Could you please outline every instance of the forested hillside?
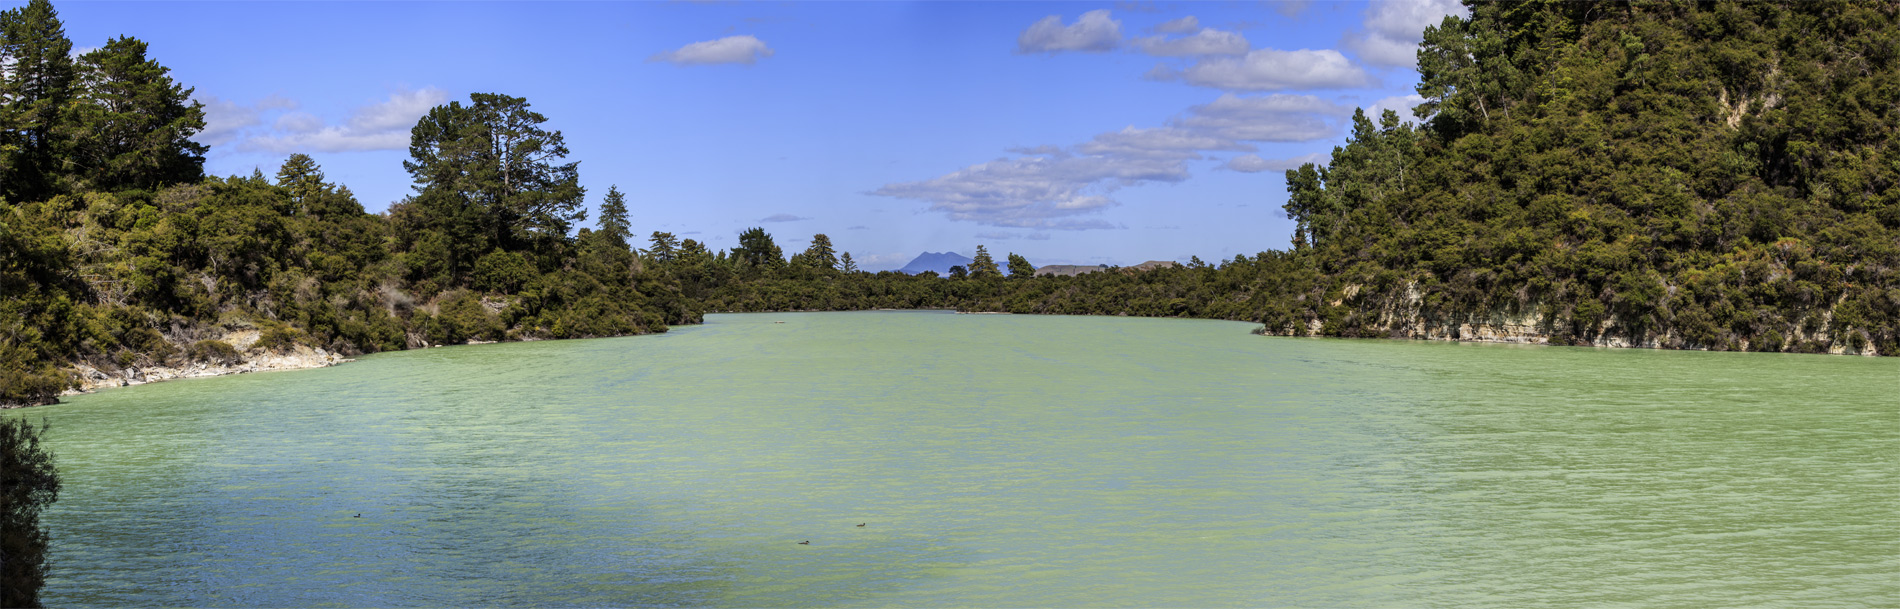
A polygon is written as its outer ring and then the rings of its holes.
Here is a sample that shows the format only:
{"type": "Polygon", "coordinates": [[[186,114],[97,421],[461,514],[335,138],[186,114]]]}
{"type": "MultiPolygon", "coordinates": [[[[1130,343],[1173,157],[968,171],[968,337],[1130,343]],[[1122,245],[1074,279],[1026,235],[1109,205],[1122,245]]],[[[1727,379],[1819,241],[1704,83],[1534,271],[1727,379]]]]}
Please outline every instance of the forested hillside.
{"type": "Polygon", "coordinates": [[[1674,3],[1470,3],[1471,16],[1428,29],[1420,53],[1419,128],[1394,117],[1356,117],[1351,142],[1335,151],[1330,165],[1288,171],[1288,214],[1300,224],[1293,243],[1329,281],[1305,303],[1340,301],[1265,320],[1271,331],[1364,336],[1454,335],[1460,325],[1528,324],[1562,343],[1617,343],[1692,348],[1896,353],[1900,321],[1900,27],[1894,2],[1674,3]]]}
{"type": "Polygon", "coordinates": [[[408,162],[416,193],[381,214],[367,214],[345,186],[328,182],[311,158],[294,154],[273,176],[204,177],[203,110],[135,38],[118,38],[76,58],[51,4],[40,0],[0,15],[0,352],[0,403],[41,403],[76,384],[75,365],[103,371],[235,361],[269,352],[357,353],[484,340],[605,336],[661,331],[713,311],[951,308],[1009,312],[1203,317],[1263,322],[1266,333],[1371,337],[1546,339],[1554,343],[1895,355],[1900,344],[1900,3],[1482,3],[1426,32],[1415,120],[1360,115],[1329,163],[1287,172],[1285,211],[1299,226],[1290,247],[1208,264],[1045,277],[1014,253],[1001,264],[983,249],[948,276],[864,272],[823,234],[789,258],[763,229],[749,229],[730,252],[658,231],[636,240],[637,213],[617,188],[600,195],[600,217],[588,226],[578,170],[557,130],[524,99],[486,92],[433,109],[413,127],[408,162]]]}
{"type": "Polygon", "coordinates": [[[227,363],[269,351],[315,350],[348,354],[480,340],[601,336],[654,332],[699,319],[698,306],[681,298],[678,287],[641,272],[640,259],[628,244],[630,213],[620,193],[608,192],[597,230],[573,229],[586,218],[578,173],[558,132],[523,99],[486,93],[436,108],[415,126],[408,168],[418,191],[386,214],[368,215],[346,187],[328,182],[311,158],[294,154],[276,174],[206,179],[201,169],[206,148],[188,139],[204,128],[203,109],[137,39],[121,37],[77,58],[51,3],[37,0],[0,15],[0,171],[0,403],[42,403],[74,384],[73,363],[108,372],[207,362],[227,363]]]}

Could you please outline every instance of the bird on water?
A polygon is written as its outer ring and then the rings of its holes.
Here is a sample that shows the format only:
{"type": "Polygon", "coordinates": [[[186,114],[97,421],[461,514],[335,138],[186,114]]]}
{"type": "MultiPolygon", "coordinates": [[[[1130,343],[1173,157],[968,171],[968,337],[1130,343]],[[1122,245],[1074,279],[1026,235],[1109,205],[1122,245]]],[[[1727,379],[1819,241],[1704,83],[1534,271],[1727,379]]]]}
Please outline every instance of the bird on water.
{"type": "Polygon", "coordinates": [[[807,539],[806,541],[802,541],[798,542],[797,541],[798,545],[810,545],[810,543],[807,539]]]}
{"type": "Polygon", "coordinates": [[[861,523],[857,525],[855,527],[862,528],[866,526],[866,523],[861,523]]]}

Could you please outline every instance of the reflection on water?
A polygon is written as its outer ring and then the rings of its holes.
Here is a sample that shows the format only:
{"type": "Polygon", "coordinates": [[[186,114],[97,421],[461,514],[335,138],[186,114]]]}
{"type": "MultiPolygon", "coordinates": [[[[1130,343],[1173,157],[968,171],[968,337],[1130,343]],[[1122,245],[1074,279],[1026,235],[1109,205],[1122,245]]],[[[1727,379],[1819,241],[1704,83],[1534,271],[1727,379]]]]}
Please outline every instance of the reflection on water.
{"type": "Polygon", "coordinates": [[[1861,358],[1264,338],[1222,321],[885,313],[726,315],[661,336],[462,347],[380,355],[337,368],[177,382],[106,392],[12,415],[49,418],[67,487],[47,517],[56,542],[50,605],[1283,606],[1764,605],[1900,603],[1900,362],[1861,358]]]}

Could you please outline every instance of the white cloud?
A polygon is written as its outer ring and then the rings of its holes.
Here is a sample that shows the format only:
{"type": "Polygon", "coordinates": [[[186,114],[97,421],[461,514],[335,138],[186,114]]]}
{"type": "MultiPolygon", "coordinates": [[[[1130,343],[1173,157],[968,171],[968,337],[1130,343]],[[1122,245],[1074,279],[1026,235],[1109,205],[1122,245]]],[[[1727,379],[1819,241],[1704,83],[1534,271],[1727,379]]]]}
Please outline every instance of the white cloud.
{"type": "Polygon", "coordinates": [[[240,150],[270,152],[280,154],[299,152],[331,152],[405,149],[410,144],[410,129],[429,109],[447,102],[447,94],[440,89],[425,88],[420,90],[395,92],[385,101],[356,108],[343,125],[324,126],[315,116],[299,113],[286,114],[278,119],[273,132],[251,135],[239,145],[240,150]]]}
{"type": "Polygon", "coordinates": [[[305,133],[321,129],[323,125],[322,119],[312,114],[301,112],[293,112],[280,115],[274,124],[274,129],[295,133],[305,133]]]}
{"type": "MultiPolygon", "coordinates": [[[[1073,147],[1037,146],[1011,149],[1022,156],[974,165],[931,180],[888,184],[869,194],[922,201],[954,220],[1011,228],[1074,230],[1119,227],[1105,221],[1078,217],[1099,212],[1119,204],[1108,196],[1120,188],[1153,182],[1176,183],[1189,179],[1187,161],[1204,158],[1205,151],[1255,151],[1246,141],[1306,141],[1336,136],[1340,119],[1351,114],[1352,109],[1314,96],[1281,94],[1244,97],[1228,93],[1207,104],[1196,106],[1163,128],[1132,128],[1102,134],[1073,147]]],[[[1299,159],[1269,161],[1247,154],[1224,165],[1237,171],[1256,172],[1299,159]]]]}
{"type": "Polygon", "coordinates": [[[1110,12],[1105,9],[1083,13],[1073,25],[1064,26],[1059,15],[1051,15],[1034,23],[1019,36],[1017,53],[1029,53],[1070,51],[1103,52],[1115,49],[1121,42],[1120,22],[1110,18],[1110,12]]]}
{"type": "Polygon", "coordinates": [[[792,222],[808,220],[812,218],[798,216],[791,214],[781,213],[762,218],[758,221],[762,222],[773,223],[792,222]]]}
{"type": "Polygon", "coordinates": [[[1446,15],[1466,16],[1469,12],[1456,0],[1385,0],[1374,3],[1368,10],[1364,24],[1367,31],[1363,33],[1347,34],[1343,45],[1355,52],[1361,61],[1378,66],[1414,68],[1416,64],[1416,51],[1426,27],[1438,25],[1446,15]]]}
{"type": "Polygon", "coordinates": [[[1104,221],[1072,218],[1119,204],[1105,195],[1123,186],[1152,181],[1179,182],[1189,177],[1184,163],[1178,160],[1061,155],[1046,157],[1023,157],[980,163],[932,180],[885,185],[870,194],[931,202],[931,210],[945,212],[950,219],[1004,227],[1073,230],[1117,227],[1104,221]]]}
{"type": "Polygon", "coordinates": [[[1414,120],[1412,112],[1412,108],[1425,102],[1425,98],[1416,94],[1384,98],[1365,108],[1365,114],[1376,122],[1384,110],[1393,110],[1404,120],[1410,121],[1414,120]]]}
{"type": "Polygon", "coordinates": [[[1165,22],[1155,27],[1155,31],[1160,33],[1183,34],[1194,32],[1200,29],[1200,24],[1195,16],[1190,15],[1182,18],[1165,22]]]}
{"type": "Polygon", "coordinates": [[[656,54],[648,58],[649,62],[662,61],[684,66],[723,64],[754,64],[759,60],[773,56],[776,52],[758,38],[748,35],[737,35],[714,40],[690,43],[676,50],[656,54]]]}
{"type": "Polygon", "coordinates": [[[1333,120],[1351,114],[1351,109],[1310,95],[1275,94],[1263,96],[1243,97],[1228,93],[1207,104],[1192,107],[1188,116],[1171,122],[1176,126],[1214,137],[1237,141],[1299,142],[1333,137],[1337,132],[1333,120]]]}
{"type": "Polygon", "coordinates": [[[1193,35],[1171,39],[1160,36],[1136,39],[1132,42],[1148,55],[1177,57],[1211,55],[1242,55],[1248,52],[1250,44],[1243,36],[1237,33],[1210,29],[1201,30],[1193,35]]]}
{"type": "Polygon", "coordinates": [[[202,104],[205,115],[206,127],[191,139],[207,146],[220,146],[236,139],[248,129],[263,124],[262,113],[272,110],[295,109],[297,105],[296,101],[274,94],[266,97],[251,105],[244,105],[212,95],[201,94],[193,96],[193,100],[202,104]]]}
{"type": "Polygon", "coordinates": [[[1262,91],[1296,89],[1357,88],[1371,86],[1374,82],[1364,70],[1354,65],[1337,51],[1329,49],[1318,50],[1304,49],[1289,51],[1273,49],[1257,49],[1239,57],[1206,57],[1177,75],[1170,72],[1167,77],[1177,76],[1194,85],[1230,90],[1262,91]]]}
{"type": "Polygon", "coordinates": [[[1322,164],[1328,161],[1330,154],[1324,153],[1312,153],[1288,159],[1265,159],[1253,154],[1241,155],[1229,160],[1222,168],[1247,173],[1256,173],[1270,171],[1284,171],[1297,168],[1308,163],[1322,164]]]}
{"type": "Polygon", "coordinates": [[[1253,147],[1224,138],[1172,127],[1140,129],[1130,126],[1118,132],[1099,134],[1090,141],[1075,148],[1083,154],[1113,156],[1124,158],[1179,159],[1202,159],[1198,152],[1204,150],[1228,150],[1251,151],[1253,147]]]}

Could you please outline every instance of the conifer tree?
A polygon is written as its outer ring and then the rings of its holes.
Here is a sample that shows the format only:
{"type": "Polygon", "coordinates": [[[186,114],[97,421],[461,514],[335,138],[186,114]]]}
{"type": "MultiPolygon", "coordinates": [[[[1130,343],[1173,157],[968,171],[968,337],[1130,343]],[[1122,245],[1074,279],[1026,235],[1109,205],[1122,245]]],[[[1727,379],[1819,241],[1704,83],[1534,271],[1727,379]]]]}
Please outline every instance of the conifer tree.
{"type": "Polygon", "coordinates": [[[169,69],[146,57],[148,43],[129,37],[119,37],[79,58],[77,90],[82,102],[71,104],[56,131],[69,145],[64,168],[82,188],[111,191],[130,188],[154,189],[165,185],[198,181],[203,177],[202,167],[207,147],[189,139],[206,127],[201,103],[190,100],[193,89],[177,84],[169,76],[169,69]]]}
{"type": "Polygon", "coordinates": [[[1008,269],[1010,278],[1027,278],[1033,276],[1036,268],[1024,257],[1011,252],[1008,256],[1008,269]]]}
{"type": "Polygon", "coordinates": [[[854,273],[858,271],[858,267],[849,252],[845,252],[840,255],[840,270],[846,273],[854,273]]]}
{"type": "Polygon", "coordinates": [[[1000,277],[1001,273],[993,259],[984,246],[978,245],[974,256],[969,266],[968,272],[972,278],[1000,277]]]}
{"type": "Polygon", "coordinates": [[[808,249],[803,253],[806,263],[816,268],[827,270],[835,270],[838,265],[838,258],[834,248],[828,236],[824,234],[815,234],[808,249]]]}
{"type": "Polygon", "coordinates": [[[622,193],[617,190],[617,186],[611,186],[603,200],[598,221],[598,232],[610,242],[616,244],[622,249],[629,247],[629,239],[631,238],[629,212],[622,193]]]}
{"type": "Polygon", "coordinates": [[[27,6],[0,12],[0,79],[0,194],[14,200],[39,200],[51,194],[59,146],[56,140],[61,108],[71,99],[74,71],[70,55],[72,47],[56,11],[48,0],[31,0],[27,6]]]}

